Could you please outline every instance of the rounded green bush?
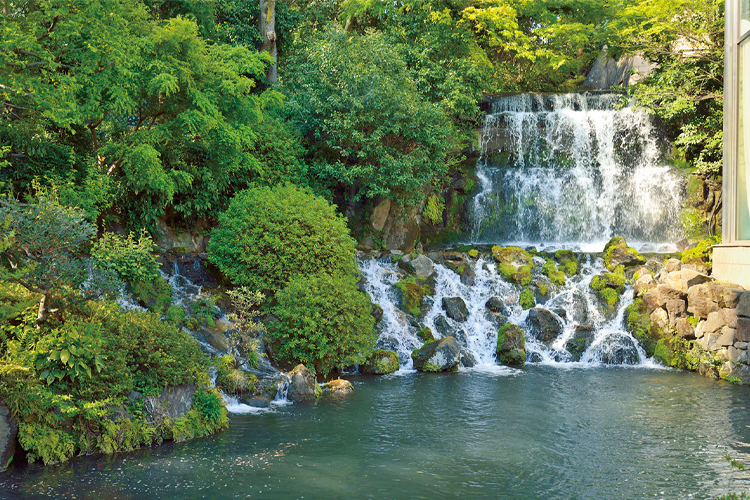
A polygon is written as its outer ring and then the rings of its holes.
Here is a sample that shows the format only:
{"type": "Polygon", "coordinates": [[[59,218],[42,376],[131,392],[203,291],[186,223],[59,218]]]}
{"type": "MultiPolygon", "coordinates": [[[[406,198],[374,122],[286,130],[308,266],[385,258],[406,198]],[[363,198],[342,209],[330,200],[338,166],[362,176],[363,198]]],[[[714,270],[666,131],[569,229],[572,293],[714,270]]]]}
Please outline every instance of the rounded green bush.
{"type": "Polygon", "coordinates": [[[248,286],[253,289],[276,292],[295,276],[321,273],[355,275],[357,270],[353,257],[356,249],[356,241],[350,236],[344,220],[327,201],[314,195],[308,190],[291,185],[252,188],[239,193],[233,199],[228,209],[219,219],[219,226],[213,233],[208,247],[209,259],[236,285],[248,286]]]}
{"type": "Polygon", "coordinates": [[[273,312],[278,321],[270,324],[268,333],[273,341],[274,349],[279,359],[290,364],[302,363],[314,367],[316,372],[326,375],[334,369],[362,363],[373,351],[377,339],[369,296],[357,290],[356,280],[350,275],[321,274],[294,277],[285,288],[276,295],[277,304],[273,312]]]}

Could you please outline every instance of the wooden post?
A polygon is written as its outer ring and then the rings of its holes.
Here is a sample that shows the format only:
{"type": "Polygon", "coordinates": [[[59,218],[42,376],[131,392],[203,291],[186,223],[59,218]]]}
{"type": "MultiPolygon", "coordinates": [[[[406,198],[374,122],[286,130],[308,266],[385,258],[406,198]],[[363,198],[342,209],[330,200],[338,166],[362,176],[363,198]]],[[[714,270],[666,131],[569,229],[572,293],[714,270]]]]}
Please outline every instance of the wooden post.
{"type": "Polygon", "coordinates": [[[263,40],[260,50],[269,52],[274,59],[274,64],[267,68],[266,77],[267,82],[270,83],[277,81],[277,49],[275,27],[275,4],[276,0],[260,0],[259,30],[263,40]]]}

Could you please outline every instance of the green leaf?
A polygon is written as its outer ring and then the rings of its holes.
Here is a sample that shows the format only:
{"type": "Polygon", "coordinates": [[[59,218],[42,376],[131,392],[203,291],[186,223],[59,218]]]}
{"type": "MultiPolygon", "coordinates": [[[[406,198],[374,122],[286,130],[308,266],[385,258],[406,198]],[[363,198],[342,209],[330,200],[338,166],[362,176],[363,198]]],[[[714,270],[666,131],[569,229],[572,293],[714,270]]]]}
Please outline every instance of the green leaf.
{"type": "Polygon", "coordinates": [[[63,349],[60,353],[60,360],[63,364],[67,364],[68,361],[70,357],[70,353],[67,349],[63,349]]]}
{"type": "Polygon", "coordinates": [[[47,385],[51,385],[55,380],[55,376],[51,375],[48,375],[46,378],[47,385]]]}

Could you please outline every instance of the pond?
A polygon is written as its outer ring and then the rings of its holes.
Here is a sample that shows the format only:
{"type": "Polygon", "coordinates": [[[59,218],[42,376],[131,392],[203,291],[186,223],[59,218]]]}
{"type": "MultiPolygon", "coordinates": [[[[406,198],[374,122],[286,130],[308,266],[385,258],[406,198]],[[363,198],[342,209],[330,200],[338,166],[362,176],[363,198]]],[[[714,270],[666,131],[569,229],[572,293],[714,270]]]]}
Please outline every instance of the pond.
{"type": "Polygon", "coordinates": [[[315,403],[280,406],[264,413],[232,415],[230,429],[215,436],[113,456],[80,457],[58,466],[16,465],[0,477],[0,498],[138,499],[142,498],[387,499],[489,498],[496,499],[554,499],[710,498],[720,494],[750,490],[750,475],[732,471],[723,454],[750,464],[750,390],[683,372],[643,367],[553,366],[527,364],[522,370],[499,367],[445,374],[406,372],[384,377],[351,377],[356,392],[345,397],[327,397],[315,403]]]}

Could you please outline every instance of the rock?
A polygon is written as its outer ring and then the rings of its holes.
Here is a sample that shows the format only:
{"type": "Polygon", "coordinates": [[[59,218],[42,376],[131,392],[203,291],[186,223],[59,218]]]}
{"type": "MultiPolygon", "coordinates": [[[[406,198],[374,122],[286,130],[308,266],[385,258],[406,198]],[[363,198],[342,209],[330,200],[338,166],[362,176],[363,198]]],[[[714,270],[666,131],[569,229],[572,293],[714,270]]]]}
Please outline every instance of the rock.
{"type": "Polygon", "coordinates": [[[584,352],[590,347],[593,342],[595,336],[595,332],[593,328],[587,325],[580,325],[575,330],[573,335],[565,344],[565,348],[572,356],[574,361],[579,361],[584,352]]]}
{"type": "Polygon", "coordinates": [[[214,321],[213,326],[209,325],[201,325],[199,331],[209,344],[220,352],[228,352],[231,346],[227,334],[228,331],[234,327],[233,323],[223,319],[218,319],[214,321]]]}
{"type": "Polygon", "coordinates": [[[375,320],[375,324],[379,323],[381,320],[383,315],[383,311],[382,307],[378,304],[373,303],[372,305],[371,312],[372,315],[375,320]]]}
{"type": "Polygon", "coordinates": [[[334,379],[329,382],[325,383],[322,387],[323,392],[326,393],[338,395],[344,395],[353,392],[353,386],[349,381],[341,379],[334,379]]]}
{"type": "Polygon", "coordinates": [[[543,342],[550,342],[559,336],[563,328],[562,322],[551,312],[545,309],[536,307],[529,310],[528,316],[526,321],[530,328],[530,333],[537,339],[543,342]]]}
{"type": "Polygon", "coordinates": [[[154,242],[164,253],[170,250],[182,253],[200,253],[205,252],[207,240],[205,236],[205,226],[201,228],[201,224],[196,225],[193,232],[183,232],[177,233],[171,228],[167,224],[161,217],[156,222],[156,237],[154,242]]]}
{"type": "Polygon", "coordinates": [[[686,292],[692,287],[695,286],[712,281],[713,281],[713,278],[705,274],[696,271],[691,269],[683,269],[680,271],[682,283],[682,290],[686,292]]]}
{"type": "Polygon", "coordinates": [[[729,346],[727,349],[727,359],[736,363],[748,363],[750,357],[748,351],[739,349],[734,346],[729,346]]]}
{"type": "MultiPolygon", "coordinates": [[[[649,272],[645,272],[647,273],[642,275],[636,280],[634,287],[636,294],[641,295],[656,287],[657,283],[653,276],[649,272]]],[[[640,269],[645,269],[648,271],[645,267],[640,269]]]]}
{"type": "Polygon", "coordinates": [[[619,365],[623,364],[632,365],[639,363],[639,358],[637,350],[629,338],[618,334],[613,334],[604,339],[600,345],[596,349],[593,354],[595,358],[599,359],[603,363],[608,364],[619,365]]]}
{"type": "Polygon", "coordinates": [[[9,410],[4,404],[0,403],[0,472],[4,471],[8,466],[14,457],[18,428],[16,419],[12,417],[9,410]]]}
{"type": "Polygon", "coordinates": [[[718,304],[711,299],[710,283],[705,283],[693,287],[688,290],[688,312],[694,315],[706,319],[710,312],[714,312],[719,310],[718,304]]]}
{"type": "Polygon", "coordinates": [[[413,258],[409,255],[405,255],[403,258],[399,260],[399,267],[413,274],[419,278],[428,278],[432,276],[434,272],[434,264],[432,260],[424,255],[420,254],[413,258]]]}
{"type": "Polygon", "coordinates": [[[721,333],[706,333],[703,338],[699,339],[699,343],[704,350],[709,351],[716,351],[722,347],[719,341],[722,335],[721,333]]]}
{"type": "Polygon", "coordinates": [[[459,322],[465,322],[468,318],[469,313],[464,300],[460,297],[442,297],[442,306],[445,311],[447,316],[459,322]]]}
{"type": "Polygon", "coordinates": [[[680,260],[675,258],[670,258],[667,262],[665,268],[666,273],[670,273],[674,271],[680,271],[682,266],[682,264],[680,260]]]}
{"type": "Polygon", "coordinates": [[[604,252],[604,257],[605,265],[611,273],[620,265],[627,267],[644,264],[645,260],[635,249],[628,247],[624,237],[614,237],[605,245],[604,252]]]}
{"type": "Polygon", "coordinates": [[[507,307],[505,303],[499,297],[493,296],[485,304],[486,308],[495,313],[501,314],[507,316],[507,307]]]}
{"type": "Polygon", "coordinates": [[[670,323],[675,324],[677,319],[685,317],[687,315],[686,310],[686,305],[684,300],[676,299],[671,299],[666,301],[665,307],[667,311],[670,323]]]}
{"type": "Polygon", "coordinates": [[[660,275],[658,283],[665,285],[673,289],[682,291],[683,293],[687,293],[687,288],[684,288],[683,283],[682,276],[681,272],[676,271],[674,272],[660,275]]]}
{"type": "Polygon", "coordinates": [[[749,342],[737,341],[734,345],[735,348],[743,350],[747,350],[748,348],[749,342]]]}
{"type": "Polygon", "coordinates": [[[528,285],[531,281],[531,270],[534,266],[533,260],[530,254],[519,247],[505,247],[493,246],[491,250],[493,257],[498,265],[498,270],[501,275],[508,280],[514,283],[522,285],[528,285]]]}
{"type": "Polygon", "coordinates": [[[417,334],[418,339],[419,339],[423,342],[431,342],[436,339],[431,329],[427,326],[423,326],[417,334]]]}
{"type": "Polygon", "coordinates": [[[298,401],[313,400],[317,398],[322,394],[322,390],[317,384],[314,375],[309,371],[305,365],[299,363],[288,375],[291,381],[287,393],[287,399],[294,402],[298,401]]]}
{"type": "Polygon", "coordinates": [[[398,370],[400,366],[398,354],[395,351],[391,350],[376,349],[370,357],[360,366],[361,372],[366,373],[380,375],[390,374],[398,370]]]}
{"type": "Polygon", "coordinates": [[[689,321],[687,317],[681,317],[676,319],[674,323],[674,327],[678,335],[686,339],[691,340],[695,338],[695,328],[689,321]]]}
{"type": "Polygon", "coordinates": [[[450,324],[445,316],[440,315],[435,318],[433,323],[438,333],[443,337],[451,336],[453,333],[453,328],[450,324]]]}
{"type": "Polygon", "coordinates": [[[156,426],[160,425],[167,418],[174,421],[183,416],[192,408],[192,398],[197,389],[197,384],[187,384],[166,388],[157,396],[146,396],[144,399],[144,407],[147,421],[156,426]]]}
{"type": "Polygon", "coordinates": [[[735,343],[737,330],[726,326],[721,330],[721,335],[717,341],[719,346],[724,347],[731,346],[735,343]]]}
{"type": "Polygon", "coordinates": [[[460,363],[460,353],[461,349],[459,345],[453,337],[449,336],[425,345],[420,348],[413,351],[411,355],[415,368],[420,371],[428,372],[455,371],[460,363]]]}
{"type": "MultiPolygon", "coordinates": [[[[736,308],[743,293],[744,293],[744,289],[741,286],[732,284],[725,284],[729,286],[723,287],[722,286],[722,290],[720,300],[717,301],[721,307],[730,308],[736,308]]],[[[713,284],[719,285],[717,282],[713,284]]]]}
{"type": "Polygon", "coordinates": [[[526,360],[525,341],[521,328],[516,325],[510,324],[505,324],[498,331],[496,350],[497,356],[500,362],[506,365],[520,365],[524,364],[526,360]]]}
{"type": "Polygon", "coordinates": [[[389,250],[398,249],[407,252],[411,252],[420,236],[420,228],[417,219],[416,209],[411,209],[405,214],[397,214],[393,217],[389,217],[384,228],[385,232],[384,239],[384,247],[389,250]]]}
{"type": "Polygon", "coordinates": [[[365,235],[362,239],[357,245],[357,250],[364,251],[372,251],[375,247],[376,244],[373,235],[365,235]]]}
{"type": "Polygon", "coordinates": [[[737,322],[737,341],[746,342],[750,342],[750,318],[738,317],[737,322]]]}
{"type": "Polygon", "coordinates": [[[477,364],[476,358],[469,352],[465,350],[460,350],[460,365],[464,367],[469,368],[476,366],[477,364]]]}
{"type": "Polygon", "coordinates": [[[576,289],[572,294],[568,311],[571,320],[576,324],[585,324],[588,320],[588,302],[584,293],[580,290],[576,289]]]}
{"type": "Polygon", "coordinates": [[[375,208],[371,216],[371,224],[374,230],[380,231],[384,229],[391,207],[391,200],[382,200],[375,208]]]}
{"type": "Polygon", "coordinates": [[[750,384],[750,366],[744,365],[737,365],[731,361],[727,361],[721,368],[719,374],[723,378],[727,378],[731,377],[738,380],[744,384],[750,384]]]}
{"type": "Polygon", "coordinates": [[[746,317],[750,317],[750,292],[743,292],[740,296],[737,304],[735,310],[738,316],[746,317]]]}
{"type": "Polygon", "coordinates": [[[669,322],[669,318],[668,313],[663,309],[659,308],[651,312],[650,316],[651,322],[655,324],[662,332],[668,331],[669,322]]]}
{"type": "Polygon", "coordinates": [[[461,283],[469,287],[474,286],[476,279],[476,271],[472,268],[466,268],[463,273],[460,274],[460,279],[461,283]]]}
{"type": "Polygon", "coordinates": [[[706,321],[702,324],[702,331],[705,335],[705,333],[714,333],[719,331],[727,325],[725,318],[721,311],[715,311],[708,314],[706,321]]]}
{"type": "Polygon", "coordinates": [[[726,309],[721,309],[721,313],[727,325],[731,328],[737,328],[738,318],[735,309],[731,309],[725,308],[726,309]]]}

